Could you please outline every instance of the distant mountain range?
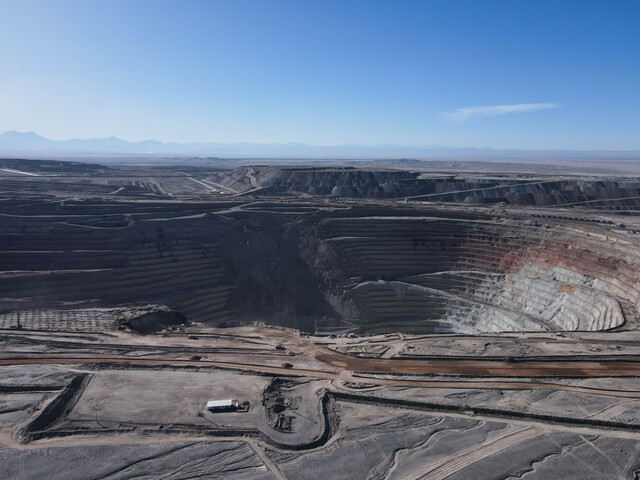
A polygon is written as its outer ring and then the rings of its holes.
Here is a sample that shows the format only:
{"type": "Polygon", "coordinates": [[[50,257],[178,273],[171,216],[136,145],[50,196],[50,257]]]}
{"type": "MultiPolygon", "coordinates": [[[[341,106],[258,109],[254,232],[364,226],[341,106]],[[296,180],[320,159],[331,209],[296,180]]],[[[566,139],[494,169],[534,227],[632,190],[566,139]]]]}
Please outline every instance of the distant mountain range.
{"type": "Polygon", "coordinates": [[[640,150],[631,151],[525,150],[494,149],[489,147],[477,148],[463,148],[444,146],[363,145],[316,146],[299,143],[275,144],[243,143],[165,143],[154,140],[130,142],[115,137],[56,141],[45,138],[33,132],[8,131],[0,135],[0,155],[4,156],[21,154],[30,155],[46,154],[61,155],[83,155],[144,156],[148,155],[165,156],[179,156],[183,155],[196,156],[288,158],[387,158],[506,159],[572,159],[619,159],[640,160],[640,150]]]}

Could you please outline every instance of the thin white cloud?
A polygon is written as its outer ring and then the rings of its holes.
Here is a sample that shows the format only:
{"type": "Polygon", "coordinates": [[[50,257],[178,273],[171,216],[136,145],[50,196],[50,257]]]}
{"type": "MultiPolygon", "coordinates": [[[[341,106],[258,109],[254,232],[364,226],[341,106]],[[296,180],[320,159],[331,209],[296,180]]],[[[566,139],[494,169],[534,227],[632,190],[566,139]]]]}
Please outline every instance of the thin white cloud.
{"type": "Polygon", "coordinates": [[[476,106],[461,108],[451,111],[442,113],[447,118],[456,121],[465,121],[476,118],[493,117],[508,114],[530,112],[558,108],[559,105],[551,103],[533,103],[531,104],[497,105],[489,106],[476,106]]]}

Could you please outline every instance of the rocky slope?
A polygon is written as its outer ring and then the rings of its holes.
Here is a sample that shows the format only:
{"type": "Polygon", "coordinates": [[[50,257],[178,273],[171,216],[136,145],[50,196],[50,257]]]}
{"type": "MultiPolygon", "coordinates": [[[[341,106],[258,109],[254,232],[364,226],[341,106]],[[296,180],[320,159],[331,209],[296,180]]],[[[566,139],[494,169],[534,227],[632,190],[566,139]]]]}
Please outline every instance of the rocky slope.
{"type": "Polygon", "coordinates": [[[255,193],[276,195],[323,196],[366,198],[398,198],[409,197],[413,200],[420,201],[468,203],[473,204],[500,203],[543,206],[564,205],[585,205],[590,207],[619,209],[636,208],[640,205],[640,182],[628,179],[603,178],[535,177],[515,177],[503,175],[431,175],[408,171],[385,169],[375,170],[350,167],[293,167],[253,166],[249,167],[239,167],[229,173],[221,174],[218,179],[220,184],[242,194],[255,193]]]}
{"type": "Polygon", "coordinates": [[[547,219],[545,224],[522,217],[498,216],[468,211],[464,209],[363,207],[321,209],[310,204],[251,203],[245,210],[228,209],[228,204],[69,202],[19,206],[12,202],[3,207],[5,221],[0,232],[0,287],[3,291],[0,308],[10,315],[13,310],[111,308],[133,303],[165,305],[186,321],[221,325],[258,321],[310,331],[332,332],[353,329],[362,332],[456,332],[598,330],[636,327],[640,288],[636,273],[640,265],[640,242],[633,233],[579,220],[547,219]]]}

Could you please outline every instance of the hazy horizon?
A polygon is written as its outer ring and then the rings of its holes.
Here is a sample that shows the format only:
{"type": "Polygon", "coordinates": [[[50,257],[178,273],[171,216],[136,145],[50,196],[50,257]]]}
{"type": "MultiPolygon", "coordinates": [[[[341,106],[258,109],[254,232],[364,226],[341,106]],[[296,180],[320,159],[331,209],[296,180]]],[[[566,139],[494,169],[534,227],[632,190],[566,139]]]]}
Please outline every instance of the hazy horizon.
{"type": "Polygon", "coordinates": [[[344,145],[311,145],[303,143],[258,143],[246,142],[230,143],[212,142],[194,143],[160,142],[154,139],[132,142],[112,136],[108,137],[84,139],[74,138],[59,141],[47,139],[34,132],[7,131],[0,134],[0,156],[25,155],[111,155],[118,156],[135,155],[219,156],[259,158],[338,158],[353,159],[362,158],[391,159],[397,158],[418,159],[504,160],[509,159],[578,159],[591,160],[608,158],[613,159],[640,159],[640,150],[604,150],[534,149],[530,150],[518,149],[497,149],[490,146],[476,147],[456,147],[448,145],[397,145],[389,144],[367,145],[356,144],[344,145]]]}

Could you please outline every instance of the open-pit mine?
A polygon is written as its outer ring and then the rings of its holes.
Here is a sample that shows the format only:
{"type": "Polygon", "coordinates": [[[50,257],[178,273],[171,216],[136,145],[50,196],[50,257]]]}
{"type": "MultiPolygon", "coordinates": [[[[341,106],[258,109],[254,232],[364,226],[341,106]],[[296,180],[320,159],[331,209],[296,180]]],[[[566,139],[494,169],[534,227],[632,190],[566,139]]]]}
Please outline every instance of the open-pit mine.
{"type": "Polygon", "coordinates": [[[578,165],[570,170],[502,163],[408,162],[303,162],[297,166],[261,161],[210,159],[104,159],[81,161],[0,159],[0,479],[99,479],[163,478],[286,479],[639,479],[640,470],[640,178],[621,168],[578,165]]]}

